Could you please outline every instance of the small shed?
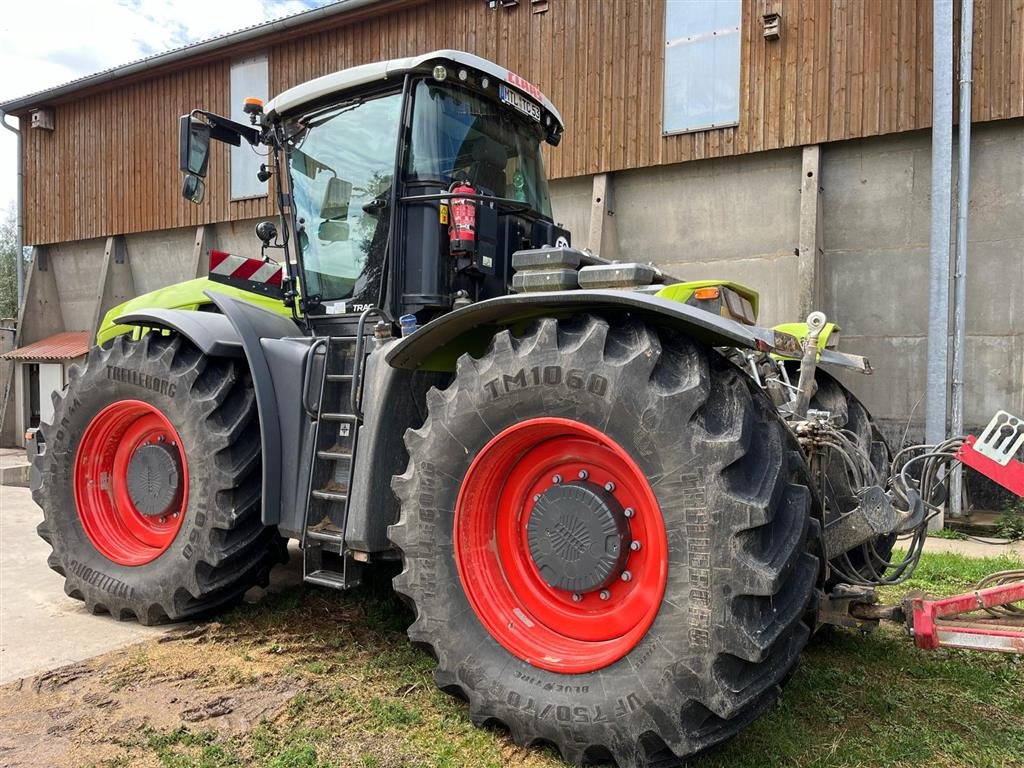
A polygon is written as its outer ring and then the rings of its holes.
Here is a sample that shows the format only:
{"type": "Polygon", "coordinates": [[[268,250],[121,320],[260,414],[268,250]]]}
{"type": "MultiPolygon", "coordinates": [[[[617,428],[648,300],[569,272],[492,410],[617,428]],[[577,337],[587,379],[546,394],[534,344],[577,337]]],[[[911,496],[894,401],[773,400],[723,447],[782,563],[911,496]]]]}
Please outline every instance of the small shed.
{"type": "Polygon", "coordinates": [[[90,335],[89,331],[67,331],[54,334],[35,342],[3,354],[0,358],[15,362],[14,378],[16,383],[15,415],[18,434],[22,434],[26,429],[38,426],[41,421],[52,421],[53,415],[52,394],[63,390],[67,383],[69,369],[72,364],[83,361],[89,349],[90,335]]]}

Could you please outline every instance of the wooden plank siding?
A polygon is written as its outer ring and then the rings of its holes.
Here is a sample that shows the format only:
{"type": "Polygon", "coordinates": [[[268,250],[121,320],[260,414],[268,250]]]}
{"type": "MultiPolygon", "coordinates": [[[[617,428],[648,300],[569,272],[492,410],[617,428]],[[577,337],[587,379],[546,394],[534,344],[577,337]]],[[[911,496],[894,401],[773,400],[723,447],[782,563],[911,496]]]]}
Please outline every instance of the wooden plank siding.
{"type": "MultiPolygon", "coordinates": [[[[742,0],[740,125],[663,137],[664,2],[653,0],[551,0],[545,13],[533,13],[528,2],[511,9],[490,10],[482,0],[433,0],[385,5],[375,15],[311,25],[308,32],[246,45],[185,65],[72,95],[55,104],[55,131],[24,130],[26,241],[34,245],[272,215],[274,208],[269,197],[230,202],[228,148],[216,144],[211,160],[206,202],[196,207],[180,199],[176,157],[176,117],[196,107],[227,115],[231,58],[267,51],[271,94],[326,73],[362,63],[443,48],[464,49],[497,61],[538,84],[561,110],[567,126],[561,147],[546,150],[549,175],[556,178],[674,163],[925,128],[931,121],[931,0],[742,0]],[[782,12],[781,40],[763,39],[761,17],[766,10],[782,12]]],[[[973,119],[982,121],[1024,116],[1024,0],[975,0],[973,119]]]]}

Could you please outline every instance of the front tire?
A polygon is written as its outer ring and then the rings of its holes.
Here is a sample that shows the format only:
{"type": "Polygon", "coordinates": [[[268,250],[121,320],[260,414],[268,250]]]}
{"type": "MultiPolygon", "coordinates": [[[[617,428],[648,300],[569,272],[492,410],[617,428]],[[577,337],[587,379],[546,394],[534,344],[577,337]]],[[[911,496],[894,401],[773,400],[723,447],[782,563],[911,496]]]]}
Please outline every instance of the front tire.
{"type": "Polygon", "coordinates": [[[442,689],[468,699],[473,722],[505,724],[518,744],[553,743],[571,763],[613,758],[621,766],[650,765],[691,755],[740,731],[774,701],[809,637],[808,610],[819,574],[810,491],[802,483],[803,461],[789,431],[744,374],[711,349],[633,321],[615,324],[590,316],[568,321],[542,320],[521,338],[502,332],[482,359],[462,356],[453,385],[428,395],[429,414],[423,427],[406,433],[409,467],[393,484],[403,509],[389,536],[403,552],[404,567],[394,586],[417,610],[409,638],[429,648],[439,661],[434,679],[442,689]],[[602,537],[585,528],[585,516],[566,513],[577,494],[602,523],[602,537]],[[529,521],[538,513],[555,522],[545,531],[556,546],[540,545],[529,521]],[[620,559],[616,545],[640,541],[641,548],[620,559]],[[595,552],[593,569],[576,567],[595,552]]]}
{"type": "Polygon", "coordinates": [[[45,517],[37,532],[53,547],[47,563],[65,578],[65,593],[84,602],[90,611],[151,624],[196,617],[230,605],[254,584],[266,584],[271,566],[287,557],[277,530],[263,526],[260,514],[261,469],[259,431],[254,393],[247,371],[235,361],[206,357],[182,337],[149,333],[136,342],[122,335],[100,348],[91,348],[83,368],[73,367],[65,395],[54,395],[54,422],[41,424],[44,449],[33,461],[31,490],[45,517]]]}

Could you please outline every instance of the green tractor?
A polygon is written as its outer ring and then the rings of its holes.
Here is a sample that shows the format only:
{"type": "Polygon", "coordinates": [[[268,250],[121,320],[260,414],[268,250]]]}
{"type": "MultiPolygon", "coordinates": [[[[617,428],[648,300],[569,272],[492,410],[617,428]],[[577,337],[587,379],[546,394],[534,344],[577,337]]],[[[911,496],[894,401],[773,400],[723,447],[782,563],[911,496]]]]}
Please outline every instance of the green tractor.
{"type": "Polygon", "coordinates": [[[806,322],[773,329],[757,326],[757,292],[727,281],[683,282],[646,263],[610,263],[577,248],[553,218],[540,148],[560,143],[561,115],[534,85],[500,66],[464,52],[438,52],[347,69],[292,88],[266,104],[247,102],[248,125],[199,110],[181,118],[180,148],[185,197],[201,202],[211,140],[263,147],[281,221],[257,226],[262,257],[210,252],[210,276],[146,294],[110,311],[90,352],[30,444],[33,495],[46,515],[38,533],[54,548],[48,562],[89,610],[147,624],[203,617],[230,606],[285,558],[289,538],[301,544],[305,581],[338,589],[354,588],[375,564],[402,564],[393,587],[416,611],[408,636],[437,657],[437,686],[466,700],[474,723],[503,723],[518,744],[552,743],[570,763],[613,760],[622,766],[665,764],[717,744],[757,718],[776,699],[834,590],[880,583],[907,564],[889,562],[894,533],[923,531],[920,498],[886,492],[889,452],[865,408],[823,368],[837,366],[869,372],[866,360],[837,351],[838,329],[817,312],[806,322]]]}

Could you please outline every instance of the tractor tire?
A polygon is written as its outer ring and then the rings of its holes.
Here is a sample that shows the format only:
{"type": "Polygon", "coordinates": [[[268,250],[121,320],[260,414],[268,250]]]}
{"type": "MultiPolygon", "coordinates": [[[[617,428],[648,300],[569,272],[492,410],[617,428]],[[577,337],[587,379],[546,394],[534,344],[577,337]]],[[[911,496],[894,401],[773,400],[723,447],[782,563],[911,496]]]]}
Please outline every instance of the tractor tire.
{"type": "MultiPolygon", "coordinates": [[[[853,393],[828,373],[819,369],[816,373],[817,390],[810,404],[810,408],[830,412],[840,428],[853,433],[861,447],[867,451],[884,487],[889,471],[891,453],[888,445],[867,409],[853,393]]],[[[838,458],[831,461],[814,474],[817,489],[824,506],[826,522],[855,508],[858,502],[844,463],[838,458]]],[[[878,558],[887,561],[891,555],[896,539],[895,534],[878,537],[873,541],[847,553],[849,565],[860,579],[871,580],[872,576],[867,562],[874,562],[876,570],[886,570],[878,564],[878,558]]],[[[829,587],[844,581],[840,574],[832,574],[827,582],[829,587]]]]}
{"type": "Polygon", "coordinates": [[[809,638],[814,589],[819,582],[818,526],[799,448],[774,409],[745,374],[712,350],[642,323],[585,316],[567,320],[541,319],[521,339],[502,331],[482,358],[460,357],[452,385],[428,393],[428,415],[421,429],[406,431],[409,467],[392,481],[402,512],[388,533],[403,555],[404,567],[394,586],[416,609],[409,638],[438,658],[435,680],[440,688],[467,700],[474,724],[502,723],[518,745],[550,743],[572,764],[613,759],[622,767],[672,764],[736,734],[773,704],[809,638]]]}
{"type": "Polygon", "coordinates": [[[206,357],[184,338],[150,333],[137,342],[122,336],[89,351],[84,367],[73,366],[64,396],[54,394],[54,422],[41,424],[44,450],[33,460],[31,487],[34,499],[45,515],[37,531],[52,547],[48,565],[65,578],[65,593],[84,602],[90,612],[151,624],[199,617],[233,604],[253,585],[266,585],[271,567],[287,558],[284,543],[274,528],[262,525],[260,439],[255,398],[248,372],[238,361],[206,357]]]}

